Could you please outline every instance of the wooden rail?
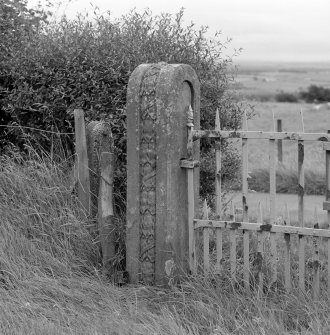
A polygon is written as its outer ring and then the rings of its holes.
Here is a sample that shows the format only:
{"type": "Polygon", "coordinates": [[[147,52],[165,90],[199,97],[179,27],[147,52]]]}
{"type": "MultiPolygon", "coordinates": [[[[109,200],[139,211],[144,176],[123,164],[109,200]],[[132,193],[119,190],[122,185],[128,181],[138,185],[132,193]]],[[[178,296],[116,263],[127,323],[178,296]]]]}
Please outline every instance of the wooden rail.
{"type": "MultiPolygon", "coordinates": [[[[246,281],[246,271],[249,270],[249,279],[251,274],[250,264],[246,267],[245,256],[251,252],[244,247],[244,235],[247,232],[253,232],[257,233],[257,265],[258,277],[257,288],[259,293],[262,294],[264,285],[264,268],[265,264],[264,243],[267,236],[275,236],[275,248],[280,237],[284,242],[283,250],[284,254],[283,264],[284,272],[284,287],[288,292],[292,289],[291,256],[291,250],[292,236],[295,235],[299,237],[299,241],[303,238],[312,237],[313,241],[313,246],[312,251],[313,255],[312,264],[312,292],[315,299],[319,298],[320,290],[320,266],[319,251],[321,239],[327,238],[326,244],[327,248],[330,240],[330,230],[324,229],[289,226],[271,224],[243,222],[236,222],[235,215],[229,214],[232,220],[228,221],[208,220],[209,219],[194,220],[194,229],[201,229],[208,232],[206,240],[204,234],[204,244],[207,240],[207,246],[209,245],[211,229],[227,229],[229,232],[229,237],[230,251],[229,256],[230,272],[233,279],[237,282],[237,235],[238,231],[243,232],[243,282],[246,288],[246,282],[250,282],[250,280],[246,281]]],[[[298,284],[300,289],[305,291],[305,283],[306,279],[305,266],[306,259],[305,254],[301,252],[300,241],[298,251],[299,259],[298,284]],[[304,264],[302,271],[301,269],[302,263],[304,264]]],[[[277,254],[270,251],[270,260],[272,273],[269,284],[271,288],[278,280],[277,262],[278,264],[277,254]],[[274,271],[273,265],[276,264],[276,271],[274,271]]],[[[203,258],[206,263],[203,268],[209,272],[211,268],[209,254],[205,254],[205,248],[203,258]]],[[[263,221],[262,214],[258,216],[258,221],[263,221]]],[[[330,285],[330,280],[328,280],[328,288],[330,285]]],[[[234,208],[230,211],[234,213],[234,208]]]]}
{"type": "Polygon", "coordinates": [[[193,141],[203,138],[229,138],[262,139],[285,140],[297,141],[300,140],[309,141],[330,142],[330,134],[324,133],[312,133],[290,132],[279,132],[247,131],[240,130],[234,131],[220,130],[222,131],[214,130],[193,130],[193,141]]]}
{"type": "Polygon", "coordinates": [[[180,163],[182,167],[187,169],[189,230],[189,261],[192,272],[197,273],[199,264],[198,260],[203,261],[203,267],[199,267],[207,274],[214,269],[218,273],[222,273],[224,261],[223,246],[224,231],[228,231],[229,251],[228,264],[231,276],[236,281],[243,281],[245,289],[249,291],[251,287],[251,273],[257,268],[256,284],[259,294],[263,294],[266,280],[269,287],[278,287],[278,279],[282,278],[285,290],[290,291],[293,285],[292,278],[294,274],[292,270],[292,244],[295,240],[294,235],[298,236],[298,286],[302,291],[306,292],[306,272],[312,272],[313,279],[310,287],[314,297],[318,298],[320,291],[320,245],[323,239],[326,239],[328,262],[328,289],[330,293],[330,229],[319,229],[316,210],[314,217],[314,228],[305,228],[304,207],[304,150],[306,141],[315,141],[324,142],[323,146],[326,151],[326,175],[327,187],[326,200],[323,204],[323,208],[328,211],[328,222],[330,227],[330,133],[304,133],[303,115],[302,118],[303,132],[281,132],[281,126],[275,132],[275,122],[273,114],[273,132],[249,131],[246,116],[243,115],[242,130],[236,131],[221,130],[219,112],[216,111],[215,130],[194,130],[192,119],[188,120],[188,140],[187,147],[188,157],[180,163]],[[298,215],[299,227],[291,226],[288,208],[283,215],[284,225],[276,224],[276,141],[292,140],[297,142],[298,174],[298,215]],[[268,140],[269,150],[270,201],[269,205],[270,217],[269,223],[264,223],[263,212],[260,203],[258,207],[258,217],[256,223],[249,223],[248,206],[248,197],[249,193],[248,182],[248,139],[261,139],[268,140]],[[194,141],[203,138],[213,138],[215,142],[215,208],[216,220],[209,220],[209,208],[205,200],[201,219],[194,218],[193,184],[194,180],[193,175],[194,167],[198,166],[198,162],[194,161],[192,150],[194,141]],[[223,207],[221,195],[221,140],[241,137],[242,159],[242,221],[237,220],[235,207],[232,202],[229,212],[229,220],[222,220],[223,212],[223,207]],[[313,243],[312,248],[312,270],[306,268],[306,245],[311,239],[313,243]],[[270,270],[270,277],[265,280],[265,246],[268,239],[270,248],[268,253],[270,270]],[[243,250],[242,261],[237,258],[238,245],[240,241],[238,232],[242,232],[243,237],[242,250],[243,250]],[[212,238],[215,242],[216,248],[216,260],[210,258],[210,242],[212,238]],[[199,232],[202,232],[203,254],[197,258],[199,232]],[[256,249],[256,261],[252,269],[251,260],[251,247],[256,249]],[[257,245],[250,244],[251,237],[257,235],[257,245]],[[237,277],[237,270],[242,270],[242,277],[237,277]],[[283,270],[283,277],[279,276],[279,269],[283,270]],[[239,267],[238,262],[243,262],[243,268],[239,267]],[[279,262],[279,254],[284,256],[279,262]]]}
{"type": "Polygon", "coordinates": [[[203,228],[207,227],[210,228],[225,228],[231,230],[248,230],[258,232],[264,232],[301,235],[315,237],[319,237],[330,238],[330,230],[326,229],[319,229],[303,227],[291,226],[280,225],[263,223],[239,222],[228,220],[229,221],[224,220],[220,221],[216,220],[212,220],[194,219],[194,229],[203,228]]]}

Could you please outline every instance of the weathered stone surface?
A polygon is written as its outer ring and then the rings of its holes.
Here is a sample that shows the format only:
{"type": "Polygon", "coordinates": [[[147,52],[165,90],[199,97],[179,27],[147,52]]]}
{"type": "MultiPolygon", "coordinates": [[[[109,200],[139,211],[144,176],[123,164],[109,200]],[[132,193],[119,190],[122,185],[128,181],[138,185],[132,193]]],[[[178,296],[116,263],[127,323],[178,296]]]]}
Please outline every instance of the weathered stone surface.
{"type": "MultiPolygon", "coordinates": [[[[193,108],[195,129],[199,129],[199,111],[200,91],[198,79],[193,69],[189,65],[159,63],[160,64],[141,64],[132,74],[128,85],[127,106],[127,125],[128,129],[127,156],[127,237],[126,243],[127,255],[126,263],[131,282],[141,281],[147,284],[163,285],[168,283],[170,274],[171,278],[180,272],[188,270],[188,234],[187,211],[187,190],[186,171],[180,167],[180,159],[187,158],[187,115],[189,104],[193,108]],[[170,273],[168,269],[168,264],[172,264],[170,273]]],[[[198,140],[195,144],[193,159],[199,160],[199,145],[198,140]]],[[[199,171],[196,167],[196,185],[195,196],[197,202],[199,171]]]]}
{"type": "Polygon", "coordinates": [[[108,152],[113,153],[114,149],[113,139],[110,124],[103,121],[92,121],[87,125],[86,130],[87,147],[88,159],[88,164],[90,172],[90,180],[91,202],[91,214],[93,218],[97,217],[98,206],[98,202],[100,171],[100,160],[102,152],[108,152]]]}

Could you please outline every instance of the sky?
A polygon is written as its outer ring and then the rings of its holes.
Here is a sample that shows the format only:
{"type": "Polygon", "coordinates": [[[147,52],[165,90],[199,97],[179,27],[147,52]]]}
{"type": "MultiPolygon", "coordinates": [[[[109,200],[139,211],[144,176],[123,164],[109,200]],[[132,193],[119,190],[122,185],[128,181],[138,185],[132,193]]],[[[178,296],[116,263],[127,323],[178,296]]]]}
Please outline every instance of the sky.
{"type": "MultiPolygon", "coordinates": [[[[223,41],[228,38],[232,38],[231,47],[226,50],[227,55],[231,56],[235,49],[243,49],[239,56],[235,58],[235,62],[254,61],[266,61],[278,62],[283,61],[296,62],[330,62],[330,0],[134,0],[72,0],[68,3],[63,0],[64,5],[58,11],[58,15],[65,12],[68,17],[73,18],[79,11],[90,10],[91,3],[99,8],[101,12],[109,10],[114,17],[119,17],[135,7],[139,11],[149,8],[156,15],[162,12],[177,13],[181,7],[185,8],[184,21],[188,24],[193,22],[198,26],[208,26],[210,34],[221,30],[223,41]]],[[[35,3],[39,0],[29,0],[31,4],[35,3]]]]}

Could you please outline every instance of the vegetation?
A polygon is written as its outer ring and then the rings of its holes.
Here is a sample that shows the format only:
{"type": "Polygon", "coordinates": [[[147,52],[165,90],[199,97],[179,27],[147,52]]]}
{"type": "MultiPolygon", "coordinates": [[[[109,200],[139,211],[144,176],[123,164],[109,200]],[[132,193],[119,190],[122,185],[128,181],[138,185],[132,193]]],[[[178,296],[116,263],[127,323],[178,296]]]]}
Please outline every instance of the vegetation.
{"type": "Polygon", "coordinates": [[[308,103],[315,103],[330,102],[330,89],[322,86],[312,85],[310,85],[307,90],[301,90],[298,94],[281,91],[275,95],[275,100],[278,102],[298,102],[299,98],[308,103]]]}
{"type": "Polygon", "coordinates": [[[326,292],[316,303],[307,296],[295,291],[290,294],[270,292],[263,297],[237,288],[227,275],[219,277],[214,275],[185,278],[180,285],[168,289],[140,286],[115,287],[104,278],[99,270],[96,244],[89,235],[88,222],[71,192],[70,183],[62,166],[54,165],[47,155],[39,156],[31,150],[29,155],[24,157],[19,153],[2,156],[0,179],[0,210],[2,217],[0,228],[0,297],[0,334],[7,334],[137,334],[188,335],[265,334],[327,334],[330,329],[329,316],[330,297],[326,292]]]}
{"type": "Polygon", "coordinates": [[[326,102],[330,102],[330,89],[322,86],[312,85],[310,85],[307,91],[302,91],[301,90],[300,95],[303,100],[307,102],[314,102],[319,103],[326,102]]]}
{"type": "MultiPolygon", "coordinates": [[[[0,128],[0,141],[3,147],[11,142],[23,149],[27,137],[33,144],[49,151],[54,139],[54,135],[39,130],[61,133],[58,138],[64,153],[73,153],[73,109],[83,108],[89,120],[103,119],[111,123],[118,161],[115,182],[116,193],[125,196],[126,156],[126,117],[125,113],[127,83],[131,72],[142,63],[166,62],[171,63],[185,63],[191,65],[198,74],[201,84],[201,126],[206,129],[213,126],[215,109],[220,109],[222,127],[236,129],[240,124],[242,106],[236,102],[229,90],[229,85],[232,79],[228,69],[231,59],[224,58],[223,51],[227,42],[222,43],[219,33],[210,39],[207,35],[207,28],[197,28],[192,24],[185,26],[183,22],[183,9],[174,16],[165,13],[154,17],[150,11],[141,13],[133,11],[119,19],[112,18],[109,13],[102,15],[95,12],[93,18],[79,16],[72,21],[63,16],[58,22],[47,23],[47,13],[40,10],[40,16],[36,16],[35,12],[27,9],[24,0],[2,0],[2,6],[12,8],[10,14],[16,19],[3,15],[2,20],[3,24],[11,23],[13,31],[22,31],[12,43],[7,40],[3,41],[0,88],[1,125],[8,125],[0,128]],[[23,7],[24,20],[16,20],[23,7]]],[[[202,145],[202,151],[207,152],[211,146],[206,140],[202,145]]],[[[233,169],[227,165],[224,169],[233,169]]]]}
{"type": "MultiPolygon", "coordinates": [[[[195,30],[194,26],[182,26],[182,11],[174,18],[166,14],[154,18],[150,12],[140,14],[133,11],[119,20],[114,20],[108,15],[96,15],[92,22],[80,17],[73,21],[63,18],[57,23],[47,23],[48,13],[42,9],[29,10],[24,0],[0,0],[1,66],[0,71],[0,123],[0,144],[7,147],[0,157],[0,211],[1,215],[0,236],[0,333],[5,334],[210,334],[324,334],[330,331],[329,315],[330,297],[325,293],[317,303],[301,293],[267,292],[266,296],[248,294],[235,285],[228,275],[183,278],[181,284],[169,289],[162,289],[140,286],[115,287],[101,274],[98,242],[90,234],[90,223],[72,191],[69,176],[71,161],[64,158],[73,145],[73,108],[84,107],[90,120],[104,119],[111,123],[115,137],[118,158],[117,189],[123,193],[125,186],[125,111],[126,85],[130,74],[139,63],[164,61],[188,63],[196,69],[202,84],[202,128],[213,128],[214,110],[220,108],[222,127],[233,129],[239,127],[242,106],[236,103],[228,88],[231,80],[226,71],[230,61],[222,58],[223,45],[217,35],[210,43],[206,36],[206,29],[195,30]],[[53,144],[60,159],[52,160],[48,152],[53,144]]],[[[225,181],[235,179],[239,164],[234,147],[225,142],[225,168],[223,174],[225,181]]],[[[213,185],[214,171],[210,163],[210,142],[206,141],[202,145],[202,162],[205,193],[210,191],[209,185],[213,185]]]]}
{"type": "MultiPolygon", "coordinates": [[[[290,169],[284,166],[280,166],[276,171],[276,191],[279,193],[285,193],[298,194],[298,178],[296,170],[290,169]]],[[[325,192],[325,176],[317,171],[309,170],[305,170],[305,194],[312,195],[323,195],[325,192]]],[[[262,192],[269,193],[269,183],[270,177],[269,172],[269,168],[261,167],[252,171],[250,175],[249,184],[250,189],[258,192],[262,192]]]]}
{"type": "Polygon", "coordinates": [[[295,94],[291,93],[289,93],[281,91],[275,95],[275,100],[278,102],[298,102],[298,98],[295,94]]]}

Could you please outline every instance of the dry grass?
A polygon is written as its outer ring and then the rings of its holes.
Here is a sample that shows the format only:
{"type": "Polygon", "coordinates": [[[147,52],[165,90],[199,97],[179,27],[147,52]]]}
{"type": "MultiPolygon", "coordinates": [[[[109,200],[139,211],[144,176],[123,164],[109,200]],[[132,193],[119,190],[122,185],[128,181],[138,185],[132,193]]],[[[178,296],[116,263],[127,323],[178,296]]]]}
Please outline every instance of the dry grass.
{"type": "Polygon", "coordinates": [[[167,289],[139,286],[116,287],[103,278],[99,270],[97,244],[88,232],[90,224],[70,190],[69,183],[63,168],[55,165],[46,157],[29,156],[23,159],[20,155],[1,157],[0,178],[0,210],[1,214],[0,237],[0,334],[7,334],[144,334],[167,334],[171,335],[198,334],[325,334],[330,332],[330,296],[325,293],[317,303],[307,296],[295,292],[291,294],[273,293],[265,297],[259,297],[234,287],[229,278],[212,276],[183,278],[181,285],[167,289]]]}

